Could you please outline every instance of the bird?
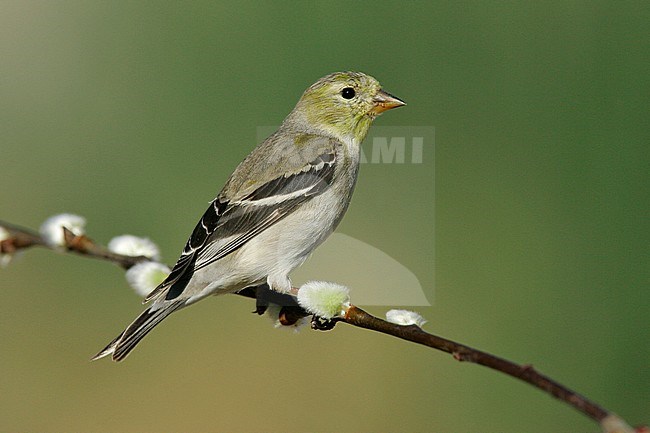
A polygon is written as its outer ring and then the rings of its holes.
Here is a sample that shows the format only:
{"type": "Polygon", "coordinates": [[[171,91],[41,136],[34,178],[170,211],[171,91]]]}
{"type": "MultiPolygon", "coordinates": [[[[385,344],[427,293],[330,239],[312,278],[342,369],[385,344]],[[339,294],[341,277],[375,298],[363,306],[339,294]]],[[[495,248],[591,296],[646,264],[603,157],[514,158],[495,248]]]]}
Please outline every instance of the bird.
{"type": "Polygon", "coordinates": [[[404,101],[383,90],[377,79],[361,72],[346,71],[333,73],[323,77],[306,89],[295,106],[276,131],[257,146],[236,168],[196,225],[169,275],[143,301],[149,305],[131,324],[92,359],[96,360],[110,355],[114,361],[122,361],[147,334],[167,316],[208,296],[236,292],[248,287],[267,283],[272,290],[282,293],[291,293],[290,272],[303,263],[309,256],[335,229],[348,208],[357,179],[360,159],[360,146],[375,118],[387,110],[406,105],[404,101]]]}

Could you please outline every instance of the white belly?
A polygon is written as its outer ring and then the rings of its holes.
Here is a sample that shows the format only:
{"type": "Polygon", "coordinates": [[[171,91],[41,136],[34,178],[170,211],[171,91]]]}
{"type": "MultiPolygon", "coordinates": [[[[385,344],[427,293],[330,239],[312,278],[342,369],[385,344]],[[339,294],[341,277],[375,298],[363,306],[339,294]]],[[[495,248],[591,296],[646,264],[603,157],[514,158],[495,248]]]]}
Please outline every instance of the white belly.
{"type": "Polygon", "coordinates": [[[268,277],[268,281],[272,288],[279,291],[288,291],[291,287],[287,275],[306,260],[311,252],[331,234],[345,209],[345,204],[334,201],[331,196],[334,192],[329,190],[309,202],[308,206],[302,207],[273,226],[242,247],[239,254],[241,264],[252,269],[256,269],[261,277],[268,277]]]}

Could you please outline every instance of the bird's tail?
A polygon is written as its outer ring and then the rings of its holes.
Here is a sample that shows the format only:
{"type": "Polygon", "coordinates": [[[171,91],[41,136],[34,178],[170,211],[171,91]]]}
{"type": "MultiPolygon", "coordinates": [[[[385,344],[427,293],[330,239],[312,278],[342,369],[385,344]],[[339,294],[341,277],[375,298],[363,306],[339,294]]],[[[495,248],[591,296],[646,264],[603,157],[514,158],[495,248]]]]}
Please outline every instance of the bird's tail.
{"type": "Polygon", "coordinates": [[[157,307],[155,303],[136,318],[121,334],[108,344],[105,348],[91,359],[94,360],[110,355],[114,361],[122,361],[148,333],[158,324],[170,314],[185,305],[185,301],[178,301],[165,304],[157,307]]]}

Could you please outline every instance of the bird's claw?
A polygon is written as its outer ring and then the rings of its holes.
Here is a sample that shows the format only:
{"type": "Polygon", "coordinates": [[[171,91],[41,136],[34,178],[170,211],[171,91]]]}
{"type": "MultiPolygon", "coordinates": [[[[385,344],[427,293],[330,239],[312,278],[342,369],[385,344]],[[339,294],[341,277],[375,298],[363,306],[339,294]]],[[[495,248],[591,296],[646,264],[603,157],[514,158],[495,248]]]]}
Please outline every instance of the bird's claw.
{"type": "Polygon", "coordinates": [[[336,324],[337,320],[335,319],[328,319],[314,315],[311,321],[311,328],[315,330],[323,331],[327,331],[333,329],[336,324]]]}

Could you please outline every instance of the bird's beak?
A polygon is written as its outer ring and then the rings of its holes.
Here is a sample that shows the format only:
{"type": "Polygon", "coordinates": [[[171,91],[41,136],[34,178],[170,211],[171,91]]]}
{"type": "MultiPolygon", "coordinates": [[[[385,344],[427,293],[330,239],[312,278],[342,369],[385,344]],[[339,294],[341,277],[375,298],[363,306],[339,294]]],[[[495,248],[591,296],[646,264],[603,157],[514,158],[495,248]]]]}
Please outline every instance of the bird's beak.
{"type": "Polygon", "coordinates": [[[379,114],[390,109],[395,108],[406,105],[406,103],[400,99],[380,89],[373,99],[373,108],[370,110],[375,114],[379,114]]]}

